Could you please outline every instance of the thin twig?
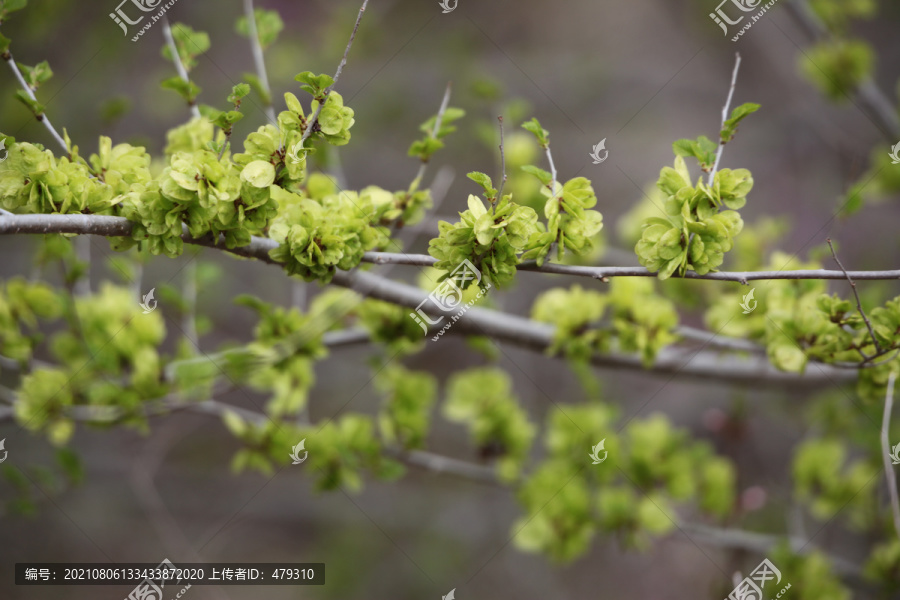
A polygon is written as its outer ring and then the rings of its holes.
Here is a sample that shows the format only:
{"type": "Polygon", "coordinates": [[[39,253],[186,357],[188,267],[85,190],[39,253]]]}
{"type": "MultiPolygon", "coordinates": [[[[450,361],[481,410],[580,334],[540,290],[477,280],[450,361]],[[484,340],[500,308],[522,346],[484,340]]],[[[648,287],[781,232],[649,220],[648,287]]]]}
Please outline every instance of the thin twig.
{"type": "Polygon", "coordinates": [[[344,66],[346,65],[347,57],[356,35],[364,12],[365,11],[369,0],[364,0],[359,12],[352,32],[341,61],[333,78],[333,84],[324,92],[322,101],[318,103],[317,107],[308,123],[305,131],[299,142],[301,148],[305,141],[309,138],[313,131],[323,108],[331,91],[336,87],[344,66]]]}
{"type": "Polygon", "coordinates": [[[92,262],[91,257],[91,247],[90,238],[84,237],[80,237],[73,240],[73,243],[77,260],[85,265],[84,270],[73,284],[73,293],[77,296],[81,297],[90,295],[91,291],[91,266],[92,262]]]}
{"type": "Polygon", "coordinates": [[[192,257],[183,272],[183,292],[185,304],[185,309],[182,321],[182,325],[185,337],[196,347],[199,342],[199,337],[197,332],[196,321],[197,295],[197,269],[196,258],[192,257]]]}
{"type": "MultiPolygon", "coordinates": [[[[720,129],[724,128],[725,122],[728,118],[729,111],[736,85],[737,78],[741,61],[740,53],[735,53],[736,58],[734,66],[729,90],[725,104],[722,111],[722,125],[720,129]]],[[[720,138],[720,142],[718,146],[714,164],[710,172],[707,185],[712,185],[713,181],[721,159],[726,142],[720,138]]]]}
{"type": "Polygon", "coordinates": [[[498,115],[500,139],[499,147],[501,163],[501,169],[500,184],[498,192],[498,198],[502,198],[502,194],[503,188],[507,180],[506,166],[505,161],[504,140],[503,117],[498,115]]]}
{"type": "MultiPolygon", "coordinates": [[[[445,112],[448,106],[452,89],[452,82],[448,82],[439,110],[436,117],[434,126],[430,134],[430,138],[436,138],[440,129],[445,112]]],[[[416,190],[420,184],[425,174],[428,162],[422,161],[416,176],[411,187],[412,192],[416,190]]]]}
{"type": "MultiPolygon", "coordinates": [[[[187,71],[182,62],[177,48],[167,16],[163,15],[162,20],[164,37],[171,53],[176,70],[180,78],[189,85],[190,81],[187,71]]],[[[189,100],[189,107],[191,111],[192,117],[196,118],[201,116],[195,100],[189,100]]]]}
{"type": "MultiPolygon", "coordinates": [[[[875,336],[875,334],[870,322],[862,307],[860,299],[857,290],[856,285],[851,276],[846,270],[837,256],[830,238],[825,241],[827,241],[834,259],[849,282],[857,303],[857,309],[864,321],[871,337],[877,353],[882,354],[883,352],[875,336]]],[[[867,360],[872,357],[866,357],[867,360]]],[[[859,353],[862,353],[861,348],[859,353]]]]}
{"type": "MultiPolygon", "coordinates": [[[[1,56],[7,63],[24,90],[33,101],[37,102],[34,91],[25,80],[18,67],[11,53],[7,52],[1,56]]],[[[45,113],[35,117],[41,122],[60,146],[65,154],[70,155],[69,150],[64,140],[53,126],[45,113]]]]}
{"type": "MultiPolygon", "coordinates": [[[[86,266],[81,278],[75,282],[74,291],[75,295],[82,296],[90,294],[91,249],[89,240],[78,239],[74,243],[77,258],[83,262],[86,266]]],[[[7,52],[3,57],[9,65],[20,84],[32,100],[37,101],[34,91],[25,80],[11,54],[7,52]]],[[[36,118],[42,122],[60,146],[65,154],[72,157],[64,140],[52,125],[45,113],[36,118]]],[[[13,213],[2,211],[8,215],[13,213]]]]}
{"type": "Polygon", "coordinates": [[[273,125],[277,123],[271,99],[271,92],[267,75],[267,70],[265,65],[262,46],[260,41],[256,23],[253,0],[244,0],[244,9],[248,24],[248,31],[255,67],[261,86],[265,92],[267,103],[265,107],[265,112],[268,119],[273,125]]]}
{"type": "Polygon", "coordinates": [[[553,160],[549,142],[548,142],[545,148],[545,151],[551,171],[551,198],[555,198],[556,196],[557,171],[553,160]]]}
{"type": "MultiPolygon", "coordinates": [[[[722,272],[712,272],[702,275],[692,272],[686,272],[683,276],[673,275],[672,278],[739,282],[743,284],[755,280],[837,280],[846,278],[844,272],[836,270],[813,269],[811,270],[783,270],[722,272]]],[[[614,277],[656,277],[657,273],[643,267],[589,266],[568,265],[556,263],[545,263],[539,268],[534,261],[524,261],[517,266],[517,270],[576,276],[604,280],[614,277]]],[[[402,264],[412,266],[433,266],[438,260],[429,255],[380,252],[366,252],[363,257],[363,262],[378,264],[402,264]]],[[[883,270],[881,271],[853,271],[847,273],[860,280],[900,280],[900,270],[883,270]]],[[[2,233],[2,222],[0,222],[0,233],[2,233]]]]}
{"type": "Polygon", "coordinates": [[[896,374],[892,371],[889,375],[886,393],[881,434],[881,441],[883,460],[887,485],[891,504],[893,523],[898,536],[900,538],[900,498],[898,498],[898,490],[896,477],[890,456],[889,428],[892,410],[894,387],[896,374]]]}

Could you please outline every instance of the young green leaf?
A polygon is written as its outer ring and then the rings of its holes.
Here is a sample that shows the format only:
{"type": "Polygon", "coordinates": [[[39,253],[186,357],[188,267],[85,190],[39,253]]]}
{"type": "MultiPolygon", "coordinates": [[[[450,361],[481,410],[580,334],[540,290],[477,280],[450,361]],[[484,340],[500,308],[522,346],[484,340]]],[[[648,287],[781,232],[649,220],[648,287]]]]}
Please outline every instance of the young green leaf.
{"type": "Polygon", "coordinates": [[[536,118],[532,118],[532,120],[523,124],[522,127],[533,134],[534,134],[542,148],[546,148],[549,143],[549,132],[541,127],[540,123],[536,118]]]}
{"type": "Polygon", "coordinates": [[[471,172],[466,176],[470,179],[481,185],[484,190],[486,198],[491,202],[495,201],[497,193],[497,189],[493,188],[491,178],[486,174],[479,172],[471,172]]]}
{"type": "MultiPolygon", "coordinates": [[[[190,27],[181,23],[173,23],[171,27],[173,39],[181,62],[187,72],[190,72],[197,64],[196,58],[210,49],[210,40],[207,33],[200,31],[195,31],[190,27]]],[[[167,43],[162,49],[162,56],[168,60],[173,61],[173,56],[170,48],[167,43]]]]}
{"type": "Polygon", "coordinates": [[[327,89],[334,84],[334,79],[329,75],[325,74],[315,75],[310,71],[306,71],[296,75],[294,80],[301,83],[301,89],[311,94],[317,102],[322,102],[324,98],[324,94],[327,89]]]}
{"type": "Polygon", "coordinates": [[[724,122],[722,130],[720,132],[720,138],[722,143],[726,143],[732,140],[737,130],[738,125],[742,119],[758,110],[761,105],[754,103],[744,103],[733,110],[729,119],[724,122]]]}
{"type": "MultiPolygon", "coordinates": [[[[257,7],[254,12],[257,32],[261,47],[265,50],[273,43],[277,40],[278,35],[282,31],[284,24],[279,13],[273,10],[265,10],[257,7]]],[[[243,36],[249,37],[249,23],[246,16],[241,16],[236,23],[236,32],[243,36]]]]}

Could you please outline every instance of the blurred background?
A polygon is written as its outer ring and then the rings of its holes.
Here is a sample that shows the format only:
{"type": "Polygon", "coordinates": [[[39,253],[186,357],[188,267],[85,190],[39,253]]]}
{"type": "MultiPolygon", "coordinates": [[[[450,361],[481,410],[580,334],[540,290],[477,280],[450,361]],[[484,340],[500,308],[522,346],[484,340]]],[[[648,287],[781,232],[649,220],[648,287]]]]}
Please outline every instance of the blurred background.
{"type": "MultiPolygon", "coordinates": [[[[548,131],[561,180],[590,177],[605,221],[605,264],[636,265],[632,241],[616,227],[672,161],[672,141],[717,132],[737,51],[743,60],[733,102],[762,104],[725,151],[722,167],[751,169],[756,183],[742,216],[749,225],[769,216],[785,220],[779,248],[804,260],[830,236],[840,244],[842,261],[851,269],[897,268],[897,203],[875,203],[850,216],[835,216],[849,187],[868,170],[870,150],[890,150],[880,131],[854,102],[831,103],[800,72],[798,62],[810,40],[779,2],[734,44],[709,18],[714,0],[642,0],[638,2],[461,0],[452,13],[443,14],[437,0],[371,0],[337,89],[356,114],[351,143],[339,150],[339,169],[349,190],[374,184],[389,190],[406,189],[420,165],[406,153],[422,122],[437,111],[447,82],[454,84],[451,103],[468,113],[429,167],[426,184],[437,175],[447,190],[434,216],[453,218],[478,187],[464,176],[472,170],[498,173],[496,116],[504,114],[509,160],[547,166],[520,124],[535,115],[548,131]],[[588,152],[603,138],[610,158],[594,166],[588,152]]],[[[327,584],[320,587],[193,587],[185,597],[193,599],[436,599],[455,587],[457,598],[671,599],[722,598],[733,586],[724,572],[755,567],[761,555],[722,551],[675,532],[643,553],[623,549],[615,539],[596,539],[587,555],[565,566],[517,550],[509,542],[520,509],[509,489],[414,469],[397,484],[369,483],[360,494],[315,493],[302,467],[284,469],[271,479],[255,473],[232,474],[229,465],[238,444],[216,418],[182,413],[151,420],[151,433],[79,428],[70,444],[86,465],[83,484],[51,495],[32,489],[34,515],[0,515],[0,599],[121,598],[130,591],[120,587],[14,587],[12,564],[23,561],[88,562],[188,562],[186,544],[207,561],[325,562],[327,584]]],[[[161,156],[167,130],[188,120],[183,100],[158,85],[176,73],[160,54],[163,32],[158,24],[133,43],[110,18],[116,1],[33,0],[0,30],[12,40],[15,59],[31,65],[46,59],[56,74],[37,94],[57,128],[66,130],[85,156],[95,151],[99,135],[144,146],[161,156]]],[[[741,387],[608,370],[598,372],[605,399],[621,406],[623,415],[663,413],[730,456],[740,468],[740,489],[763,488],[766,499],[740,525],[767,533],[784,530],[790,479],[786,457],[801,435],[799,416],[810,391],[741,387]],[[711,416],[737,402],[750,407],[743,443],[731,446],[707,427],[711,416]]],[[[279,10],[286,27],[265,57],[277,112],[285,91],[298,92],[297,72],[334,73],[360,6],[356,1],[257,0],[257,7],[279,10]]],[[[249,338],[256,318],[231,300],[244,292],[284,306],[292,301],[291,283],[280,270],[205,251],[201,260],[221,267],[225,276],[198,290],[199,309],[211,318],[211,330],[199,340],[205,349],[249,338]]],[[[235,21],[244,13],[240,0],[177,0],[168,18],[209,33],[212,45],[191,74],[202,89],[200,101],[222,108],[229,90],[254,66],[246,38],[235,35],[235,21]]],[[[309,407],[313,423],[346,411],[376,413],[379,402],[365,362],[376,350],[365,345],[338,349],[318,365],[309,407]]],[[[551,408],[544,390],[560,403],[581,401],[586,394],[563,362],[506,346],[499,364],[514,374],[516,392],[536,420],[551,408]]],[[[893,99],[900,72],[900,4],[880,2],[880,18],[854,24],[854,31],[877,50],[876,83],[893,99]]],[[[487,360],[452,335],[404,362],[441,378],[487,360]]],[[[13,97],[17,82],[6,68],[0,70],[0,131],[51,147],[49,135],[13,97]]],[[[7,421],[0,424],[11,462],[21,466],[52,463],[53,448],[7,421]]],[[[515,288],[493,295],[495,306],[525,316],[538,291],[572,282],[537,274],[521,274],[515,288]]],[[[0,237],[0,278],[29,274],[36,240],[26,235],[0,237]]],[[[429,450],[477,463],[478,459],[462,427],[437,418],[429,440],[429,450]]],[[[143,282],[176,283],[190,252],[176,260],[155,259],[146,266],[143,282]]],[[[237,141],[266,121],[257,95],[245,101],[245,119],[234,128],[237,141]]],[[[425,252],[437,226],[429,219],[401,236],[410,252],[425,252]]],[[[94,240],[94,286],[106,275],[101,262],[113,254],[104,240],[94,240]]],[[[385,273],[415,283],[417,268],[397,266],[385,273]]],[[[252,408],[246,392],[235,391],[220,400],[252,408]]],[[[841,544],[843,532],[826,529],[815,541],[841,544]]],[[[885,282],[865,285],[896,296],[900,286],[885,282]]],[[[702,327],[702,318],[688,311],[682,322],[702,327]]],[[[846,544],[840,554],[851,560],[862,550],[846,544]]],[[[0,494],[13,495],[11,486],[0,482],[0,494]]]]}

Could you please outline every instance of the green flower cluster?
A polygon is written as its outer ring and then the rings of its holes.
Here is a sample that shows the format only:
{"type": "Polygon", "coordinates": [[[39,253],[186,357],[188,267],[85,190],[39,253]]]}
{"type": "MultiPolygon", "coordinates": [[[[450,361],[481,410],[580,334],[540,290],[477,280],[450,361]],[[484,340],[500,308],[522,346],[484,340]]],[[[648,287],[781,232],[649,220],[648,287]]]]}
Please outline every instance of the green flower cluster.
{"type": "Polygon", "coordinates": [[[130,291],[108,284],[103,286],[98,294],[76,299],[67,316],[73,323],[77,319],[78,327],[61,331],[52,337],[49,346],[59,366],[36,369],[24,377],[15,410],[16,419],[23,427],[33,431],[44,431],[54,444],[64,444],[74,431],[74,423],[66,411],[73,405],[89,405],[96,410],[125,411],[120,422],[145,423],[145,419],[139,410],[143,402],[160,397],[166,392],[158,349],[165,336],[165,330],[160,313],[142,314],[130,291]]]}
{"type": "MultiPolygon", "coordinates": [[[[780,586],[789,587],[789,591],[781,597],[789,596],[798,600],[852,600],[854,596],[852,589],[844,583],[835,566],[833,559],[818,549],[800,554],[795,552],[788,540],[784,540],[771,550],[770,559],[785,574],[790,573],[790,577],[782,581],[780,586]]],[[[896,570],[894,574],[879,573],[880,577],[871,577],[889,590],[897,587],[896,570]]],[[[872,554],[872,558],[866,568],[866,576],[874,574],[869,568],[878,557],[878,545],[872,554]]],[[[900,545],[895,541],[895,545],[900,549],[900,545]]]]}
{"type": "Polygon", "coordinates": [[[123,144],[112,147],[110,138],[100,137],[100,154],[90,156],[94,170],[73,151],[71,160],[67,157],[56,158],[50,151],[26,142],[13,143],[8,149],[8,158],[0,164],[0,207],[32,213],[51,214],[85,213],[94,214],[115,214],[114,206],[123,200],[120,195],[151,180],[149,169],[150,158],[142,148],[123,144]]]}
{"type": "Polygon", "coordinates": [[[385,345],[390,355],[398,354],[403,355],[409,354],[422,348],[424,340],[422,329],[410,316],[410,309],[386,302],[372,299],[366,299],[359,304],[356,310],[361,326],[367,330],[373,340],[385,345]]]}
{"type": "Polygon", "coordinates": [[[549,414],[545,440],[547,457],[524,481],[517,496],[526,512],[513,527],[515,544],[522,550],[545,553],[557,561],[570,561],[586,552],[594,535],[599,532],[615,533],[629,545],[647,547],[650,535],[662,535],[674,529],[675,502],[693,500],[705,513],[720,517],[728,515],[734,507],[735,472],[731,463],[714,455],[707,443],[689,443],[688,432],[673,429],[665,417],[658,415],[630,423],[621,434],[614,434],[618,411],[610,405],[594,402],[585,405],[557,408],[549,414]],[[592,464],[587,451],[603,439],[604,443],[600,464],[592,464]]]}
{"type": "Polygon", "coordinates": [[[583,289],[577,285],[567,290],[561,288],[550,290],[538,296],[532,308],[532,319],[556,325],[554,341],[549,349],[549,353],[562,353],[575,360],[586,361],[594,354],[616,349],[623,352],[638,352],[646,366],[651,366],[659,350],[674,341],[676,337],[673,331],[678,324],[678,313],[671,301],[655,293],[652,280],[618,278],[612,280],[608,294],[583,289]],[[600,323],[607,314],[607,323],[600,323]]]}
{"type": "Polygon", "coordinates": [[[269,229],[269,236],[280,245],[270,253],[273,259],[284,264],[287,272],[293,275],[299,275],[307,281],[317,280],[326,283],[330,282],[337,269],[350,270],[359,264],[365,252],[387,243],[387,233],[384,228],[372,226],[371,221],[376,211],[373,199],[387,192],[374,187],[364,189],[360,192],[343,192],[318,198],[306,197],[273,187],[272,192],[279,205],[279,213],[269,229]]]}
{"type": "Polygon", "coordinates": [[[400,366],[391,366],[381,371],[376,378],[376,387],[385,397],[378,419],[379,429],[386,442],[399,445],[406,449],[422,448],[429,429],[431,417],[431,409],[435,402],[437,387],[436,379],[427,372],[411,371],[400,366]]]}
{"type": "Polygon", "coordinates": [[[52,287],[39,281],[31,283],[22,278],[17,277],[0,284],[0,355],[20,362],[24,364],[31,358],[34,347],[39,343],[42,337],[38,329],[39,323],[38,319],[53,320],[59,317],[62,311],[62,299],[52,287]]]}
{"type": "Polygon", "coordinates": [[[563,260],[567,248],[579,256],[588,254],[594,250],[597,241],[596,236],[603,227],[602,214],[591,209],[596,205],[597,199],[589,180],[583,177],[577,177],[568,181],[560,188],[546,171],[531,167],[529,172],[535,173],[544,185],[541,189],[542,195],[547,198],[544,207],[544,214],[547,220],[546,230],[542,222],[538,226],[540,232],[532,235],[527,245],[522,260],[535,259],[541,266],[555,243],[557,249],[557,260],[563,260]]]}
{"type": "MultiPolygon", "coordinates": [[[[445,272],[444,279],[465,260],[469,260],[482,274],[481,284],[503,285],[513,280],[519,260],[518,256],[536,231],[537,215],[533,209],[515,204],[507,196],[486,208],[483,201],[471,194],[468,199],[468,210],[460,213],[460,221],[454,224],[444,221],[439,222],[439,237],[431,240],[428,253],[439,261],[434,266],[445,272]]],[[[463,288],[468,287],[474,280],[463,282],[463,288]]]]}
{"type": "Polygon", "coordinates": [[[304,447],[308,457],[310,472],[319,475],[316,486],[319,490],[332,490],[345,487],[351,491],[359,491],[362,486],[361,469],[371,469],[380,480],[393,480],[403,475],[404,471],[402,464],[383,456],[381,443],[374,434],[371,417],[351,413],[327,424],[317,431],[300,429],[287,423],[279,423],[269,420],[263,423],[248,422],[234,412],[229,411],[223,414],[223,419],[230,432],[243,441],[245,445],[233,458],[232,469],[239,472],[250,467],[268,475],[274,474],[273,462],[283,464],[289,459],[284,449],[293,447],[301,440],[306,440],[304,447]]]}
{"type": "Polygon", "coordinates": [[[497,465],[498,476],[505,481],[512,481],[517,478],[528,456],[535,433],[535,428],[513,394],[511,380],[504,370],[493,368],[472,369],[452,376],[447,385],[447,395],[443,408],[443,414],[450,421],[466,424],[482,458],[498,458],[497,465]]]}
{"type": "MultiPolygon", "coordinates": [[[[867,327],[852,301],[828,294],[825,281],[809,280],[782,281],[776,280],[753,289],[758,308],[748,315],[741,314],[741,292],[722,295],[708,310],[705,317],[707,326],[728,336],[747,338],[764,343],[771,364],[785,371],[802,372],[810,359],[828,363],[841,362],[860,362],[861,354],[874,355],[877,351],[867,327]]],[[[869,318],[882,352],[900,348],[900,296],[868,312],[869,318]]],[[[775,251],[767,270],[781,270],[789,263],[796,269],[818,269],[822,266],[817,262],[797,263],[791,255],[775,251]]],[[[861,382],[873,374],[866,368],[861,382]]]]}
{"type": "MultiPolygon", "coordinates": [[[[242,354],[250,359],[246,367],[238,370],[247,375],[247,380],[253,388],[272,393],[265,412],[274,417],[296,414],[307,406],[308,393],[315,381],[314,366],[316,360],[325,356],[327,352],[321,341],[322,332],[318,324],[310,315],[306,315],[295,309],[286,309],[273,306],[249,295],[243,295],[236,299],[236,303],[249,307],[261,318],[255,330],[255,341],[248,347],[249,353],[242,354]],[[252,358],[271,357],[271,360],[261,361],[252,358]]],[[[233,358],[228,361],[231,368],[238,366],[233,358]]]]}
{"type": "Polygon", "coordinates": [[[792,469],[796,497],[808,506],[813,516],[822,521],[828,521],[840,511],[855,528],[862,530],[877,524],[878,515],[876,489],[867,484],[881,471],[881,465],[873,464],[865,459],[848,461],[848,448],[845,442],[836,438],[817,438],[802,442],[794,455],[792,469]]]}
{"type": "Polygon", "coordinates": [[[653,217],[644,220],[642,236],[635,249],[641,263],[652,271],[657,271],[659,279],[666,279],[676,273],[683,275],[689,268],[702,275],[717,269],[723,262],[725,253],[733,247],[733,238],[743,229],[743,222],[736,210],[744,206],[747,196],[754,183],[748,169],[722,169],[716,172],[712,185],[708,186],[700,178],[696,186],[691,186],[689,170],[680,154],[675,160],[674,168],[664,166],[656,186],[665,194],[665,218],[653,217]],[[720,212],[723,207],[732,210],[720,212]]]}

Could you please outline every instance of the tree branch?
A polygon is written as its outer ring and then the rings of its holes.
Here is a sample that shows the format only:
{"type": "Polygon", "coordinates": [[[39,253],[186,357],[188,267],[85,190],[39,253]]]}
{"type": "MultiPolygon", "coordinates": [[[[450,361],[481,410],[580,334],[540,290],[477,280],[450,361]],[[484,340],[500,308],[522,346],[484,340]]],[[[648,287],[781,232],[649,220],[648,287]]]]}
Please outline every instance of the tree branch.
{"type": "Polygon", "coordinates": [[[555,198],[556,196],[557,173],[555,165],[552,157],[552,153],[550,147],[549,140],[545,148],[545,152],[551,171],[551,198],[555,198]]]}
{"type": "MultiPolygon", "coordinates": [[[[827,238],[826,240],[836,263],[837,263],[843,273],[850,284],[851,288],[856,300],[858,311],[863,319],[871,337],[876,350],[879,355],[883,353],[882,349],[877,340],[870,322],[862,307],[859,295],[857,290],[856,285],[851,276],[846,270],[837,256],[830,238],[827,238]]],[[[866,356],[861,349],[859,351],[867,361],[871,359],[871,357],[866,356]]]]}
{"type": "MultiPolygon", "coordinates": [[[[726,101],[722,111],[722,122],[720,130],[724,128],[728,116],[729,110],[736,85],[739,70],[741,62],[740,53],[735,53],[736,58],[731,80],[730,86],[726,101]]],[[[714,164],[709,174],[707,185],[712,185],[714,180],[715,174],[718,168],[726,142],[722,139],[720,133],[720,141],[718,146],[714,164]]]]}
{"type": "MultiPolygon", "coordinates": [[[[825,366],[818,366],[815,372],[802,375],[780,371],[764,360],[747,360],[701,352],[686,356],[684,352],[671,348],[663,348],[650,372],[707,380],[756,385],[795,386],[806,387],[854,380],[854,373],[825,366]]],[[[552,325],[532,321],[526,318],[475,307],[449,331],[470,335],[486,335],[537,351],[545,351],[553,344],[555,329],[552,325]]],[[[0,235],[11,233],[63,233],[92,234],[116,237],[128,236],[131,230],[131,223],[122,217],[87,215],[16,215],[12,217],[0,217],[0,235]]],[[[352,289],[366,296],[415,309],[428,298],[428,293],[421,289],[363,272],[336,271],[332,283],[352,289]]],[[[268,253],[278,245],[271,239],[254,237],[248,245],[228,250],[232,254],[278,265],[268,253]]],[[[594,366],[647,372],[638,355],[594,355],[590,360],[594,366]]],[[[753,272],[739,273],[742,279],[767,278],[798,279],[844,278],[841,272],[815,271],[774,272],[770,277],[755,277],[753,272]]],[[[183,240],[187,243],[225,250],[210,237],[195,239],[188,234],[185,226],[183,240]]],[[[592,269],[563,265],[546,265],[539,269],[532,265],[527,270],[568,273],[573,269],[592,269]]],[[[884,279],[900,278],[900,272],[891,272],[890,276],[870,277],[884,279]]],[[[420,256],[421,264],[431,264],[432,257],[420,256]]],[[[622,267],[617,274],[635,269],[622,267]]],[[[648,273],[637,272],[636,276],[653,276],[648,273]]]]}
{"type": "MultiPolygon", "coordinates": [[[[172,55],[174,64],[179,77],[186,83],[190,84],[190,80],[187,71],[182,62],[177,48],[167,16],[163,15],[162,19],[163,31],[164,37],[172,55]]],[[[195,101],[190,101],[189,106],[192,116],[196,118],[201,116],[195,101]]]]}
{"type": "Polygon", "coordinates": [[[323,100],[319,103],[310,120],[307,124],[307,127],[299,143],[301,148],[312,133],[315,125],[331,91],[337,84],[343,69],[347,61],[347,57],[356,35],[364,12],[365,11],[369,0],[364,0],[360,10],[348,43],[340,63],[333,78],[333,83],[324,93],[323,100]]]}
{"type": "Polygon", "coordinates": [[[504,139],[503,116],[498,116],[500,139],[499,149],[500,153],[501,164],[500,183],[498,193],[498,198],[502,198],[502,192],[507,180],[506,165],[505,160],[504,139]]]}
{"type": "MultiPolygon", "coordinates": [[[[34,92],[30,86],[25,80],[20,71],[11,53],[7,52],[1,56],[7,63],[23,89],[33,101],[37,102],[34,92]]],[[[36,117],[50,133],[62,149],[66,155],[70,155],[69,150],[64,140],[53,126],[45,113],[36,117]]]]}
{"type": "MultiPolygon", "coordinates": [[[[121,237],[130,235],[132,224],[123,217],[75,214],[18,214],[11,216],[0,216],[0,234],[38,234],[61,233],[90,234],[108,237],[121,237]]],[[[856,280],[900,280],[900,270],[843,271],[820,269],[806,270],[788,270],[713,272],[703,275],[688,271],[682,278],[689,279],[738,282],[744,284],[756,280],[834,280],[845,279],[849,275],[856,280]]],[[[656,277],[656,273],[641,267],[602,267],[567,265],[555,263],[546,263],[539,268],[533,261],[526,261],[517,266],[517,270],[594,278],[602,281],[614,277],[656,277]]],[[[366,252],[362,262],[377,264],[402,264],[412,266],[432,266],[438,261],[429,255],[375,252],[366,252]]],[[[275,263],[260,250],[274,248],[276,244],[272,240],[254,237],[250,245],[234,249],[233,253],[275,263]]],[[[224,249],[214,244],[212,240],[197,240],[184,235],[185,242],[224,249]]]]}
{"type": "MultiPolygon", "coordinates": [[[[672,278],[678,278],[738,282],[746,285],[749,280],[789,280],[816,279],[820,280],[845,279],[846,275],[841,271],[816,269],[814,270],[781,270],[759,271],[713,272],[703,275],[689,271],[683,276],[673,275],[672,278]]],[[[534,261],[524,261],[517,266],[517,270],[585,277],[602,280],[614,277],[657,277],[656,272],[652,272],[643,267],[604,267],[567,265],[556,263],[546,263],[539,268],[534,261]]],[[[428,255],[376,252],[366,252],[362,261],[377,264],[403,264],[413,266],[433,266],[438,260],[428,255]]],[[[857,271],[849,272],[856,280],[887,280],[900,279],[900,270],[884,270],[880,271],[857,271]]]]}
{"type": "MultiPolygon", "coordinates": [[[[448,106],[452,88],[452,82],[448,82],[439,110],[437,114],[434,126],[431,133],[431,137],[435,138],[440,130],[440,128],[444,114],[448,106]]],[[[425,174],[428,162],[423,161],[411,186],[413,191],[418,188],[425,174]]]]}
{"type": "Polygon", "coordinates": [[[892,410],[894,387],[896,376],[895,372],[891,372],[889,376],[886,393],[881,434],[881,442],[883,462],[885,470],[885,474],[890,500],[893,522],[898,537],[900,537],[900,498],[898,498],[898,490],[896,477],[890,457],[889,429],[892,410]]]}
{"type": "Polygon", "coordinates": [[[256,71],[261,85],[267,96],[267,103],[265,107],[265,112],[268,119],[272,124],[276,124],[277,122],[271,99],[271,90],[269,84],[262,48],[257,29],[255,15],[253,0],[244,0],[244,7],[245,15],[248,21],[248,32],[256,71]]]}

